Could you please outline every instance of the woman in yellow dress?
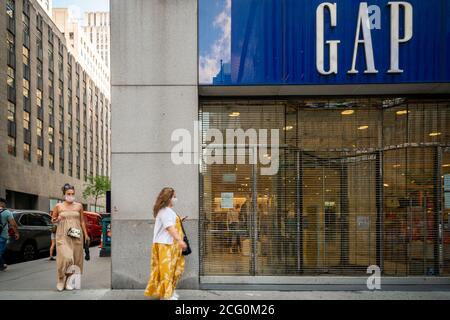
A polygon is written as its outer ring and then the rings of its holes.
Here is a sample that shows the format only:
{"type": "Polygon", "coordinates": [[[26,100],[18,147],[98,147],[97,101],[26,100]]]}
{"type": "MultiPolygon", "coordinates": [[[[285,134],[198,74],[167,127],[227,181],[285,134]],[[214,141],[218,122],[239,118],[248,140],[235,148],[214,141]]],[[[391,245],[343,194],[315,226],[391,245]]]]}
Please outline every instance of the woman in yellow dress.
{"type": "Polygon", "coordinates": [[[183,240],[184,236],[181,224],[183,220],[172,209],[177,200],[175,190],[172,188],[167,187],[162,189],[158,196],[154,205],[153,212],[155,219],[154,235],[153,239],[151,263],[151,275],[146,288],[144,295],[161,299],[170,300],[177,300],[178,296],[175,291],[176,286],[184,271],[185,261],[181,252],[187,248],[187,244],[183,240]]]}

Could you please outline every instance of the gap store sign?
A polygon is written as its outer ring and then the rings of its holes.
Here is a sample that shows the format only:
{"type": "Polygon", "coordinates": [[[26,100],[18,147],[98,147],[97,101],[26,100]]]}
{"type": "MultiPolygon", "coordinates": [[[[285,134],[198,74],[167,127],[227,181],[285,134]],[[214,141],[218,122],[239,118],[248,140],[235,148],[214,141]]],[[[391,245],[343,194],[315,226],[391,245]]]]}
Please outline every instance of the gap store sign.
{"type": "MultiPolygon", "coordinates": [[[[222,42],[228,39],[230,54],[220,58],[218,71],[211,81],[213,85],[237,85],[326,84],[330,85],[347,84],[367,84],[450,83],[450,0],[417,0],[399,1],[377,0],[368,1],[354,0],[337,0],[333,1],[313,0],[232,0],[228,2],[230,19],[230,36],[222,38],[222,42]]],[[[202,85],[202,65],[200,71],[200,81],[202,85]]],[[[200,42],[204,41],[200,28],[200,42]]]]}

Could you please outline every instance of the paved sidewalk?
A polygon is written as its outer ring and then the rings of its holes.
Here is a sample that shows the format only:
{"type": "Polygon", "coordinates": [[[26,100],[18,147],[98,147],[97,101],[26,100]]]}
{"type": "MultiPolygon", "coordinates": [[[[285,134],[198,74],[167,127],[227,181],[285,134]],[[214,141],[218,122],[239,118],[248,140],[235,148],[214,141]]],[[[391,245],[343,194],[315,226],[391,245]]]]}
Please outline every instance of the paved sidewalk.
{"type": "MultiPolygon", "coordinates": [[[[2,291],[42,290],[47,291],[56,290],[56,261],[49,261],[48,258],[27,262],[19,263],[8,266],[8,269],[4,272],[0,272],[0,295],[3,295],[2,291]]],[[[82,281],[82,287],[86,289],[102,289],[111,287],[111,259],[107,257],[103,259],[99,257],[99,247],[91,247],[90,250],[91,261],[84,261],[84,271],[82,281]]]]}
{"type": "MultiPolygon", "coordinates": [[[[299,292],[259,291],[214,291],[192,290],[179,290],[180,300],[336,300],[396,300],[400,299],[409,300],[450,300],[450,292],[440,292],[436,291],[428,292],[400,292],[390,291],[386,292],[380,291],[376,292],[360,291],[303,291],[299,292]]],[[[0,300],[108,300],[153,300],[143,296],[143,290],[117,290],[99,289],[93,290],[85,289],[87,290],[58,292],[55,290],[38,290],[4,291],[0,291],[0,300]]]]}
{"type": "MultiPolygon", "coordinates": [[[[85,270],[82,280],[82,290],[69,292],[70,291],[56,292],[56,262],[43,259],[11,265],[6,272],[0,272],[0,300],[34,300],[38,299],[49,300],[151,300],[143,295],[143,290],[116,290],[104,289],[111,287],[110,274],[111,262],[110,258],[99,258],[98,253],[99,248],[91,248],[91,260],[85,263],[85,270]]],[[[418,290],[412,291],[378,291],[374,292],[366,291],[256,291],[204,290],[178,290],[180,295],[180,300],[292,300],[341,299],[359,300],[364,299],[377,300],[381,299],[386,300],[404,299],[411,300],[450,300],[450,291],[422,291],[418,290]]]]}

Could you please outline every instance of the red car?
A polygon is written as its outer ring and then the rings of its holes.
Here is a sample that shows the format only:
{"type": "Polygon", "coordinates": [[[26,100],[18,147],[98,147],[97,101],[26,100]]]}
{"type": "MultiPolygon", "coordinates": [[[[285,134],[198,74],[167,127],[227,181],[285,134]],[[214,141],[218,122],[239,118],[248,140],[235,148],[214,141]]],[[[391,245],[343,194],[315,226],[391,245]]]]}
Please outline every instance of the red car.
{"type": "Polygon", "coordinates": [[[101,242],[102,230],[102,218],[100,214],[94,212],[84,211],[84,214],[87,231],[91,241],[91,243],[99,243],[101,242]]]}

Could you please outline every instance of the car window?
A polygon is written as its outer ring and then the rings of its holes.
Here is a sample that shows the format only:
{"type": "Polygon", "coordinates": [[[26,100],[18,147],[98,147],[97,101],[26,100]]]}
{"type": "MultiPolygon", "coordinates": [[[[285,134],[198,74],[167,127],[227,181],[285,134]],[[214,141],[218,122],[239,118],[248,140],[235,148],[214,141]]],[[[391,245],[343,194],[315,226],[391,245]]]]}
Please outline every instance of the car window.
{"type": "Polygon", "coordinates": [[[48,225],[43,216],[39,214],[35,214],[31,213],[29,214],[27,214],[26,225],[31,226],[46,226],[48,225]]]}
{"type": "Polygon", "coordinates": [[[28,214],[22,214],[19,221],[21,225],[25,225],[24,226],[28,225],[28,214]]]}
{"type": "Polygon", "coordinates": [[[42,215],[43,218],[46,225],[52,225],[51,218],[49,215],[42,215]]]}

